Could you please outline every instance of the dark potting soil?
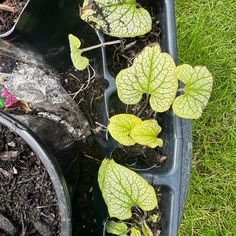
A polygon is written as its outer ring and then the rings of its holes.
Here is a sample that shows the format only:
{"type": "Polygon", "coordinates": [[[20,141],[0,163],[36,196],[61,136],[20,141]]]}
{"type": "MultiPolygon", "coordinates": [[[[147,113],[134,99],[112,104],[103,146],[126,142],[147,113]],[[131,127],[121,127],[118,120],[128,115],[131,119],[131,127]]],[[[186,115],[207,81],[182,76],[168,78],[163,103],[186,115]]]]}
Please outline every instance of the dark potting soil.
{"type": "Polygon", "coordinates": [[[65,90],[69,93],[79,106],[87,119],[90,123],[91,128],[96,132],[95,128],[99,128],[99,124],[98,123],[102,122],[102,118],[103,114],[102,115],[100,107],[105,99],[103,95],[106,88],[108,87],[108,83],[104,79],[91,75],[93,74],[92,70],[90,76],[87,70],[81,71],[76,71],[72,66],[65,72],[61,73],[61,83],[65,90]]]}
{"type": "Polygon", "coordinates": [[[44,236],[51,235],[60,235],[60,214],[56,194],[51,180],[44,166],[24,140],[6,127],[0,124],[0,235],[38,235],[44,236]],[[4,224],[4,219],[11,222],[14,226],[12,234],[8,233],[9,225],[4,224]]]}
{"type": "Polygon", "coordinates": [[[12,9],[12,12],[8,10],[4,10],[4,8],[0,8],[0,34],[2,34],[6,32],[12,28],[16,22],[17,19],[22,10],[27,2],[27,0],[0,0],[0,4],[2,4],[12,9]]]}

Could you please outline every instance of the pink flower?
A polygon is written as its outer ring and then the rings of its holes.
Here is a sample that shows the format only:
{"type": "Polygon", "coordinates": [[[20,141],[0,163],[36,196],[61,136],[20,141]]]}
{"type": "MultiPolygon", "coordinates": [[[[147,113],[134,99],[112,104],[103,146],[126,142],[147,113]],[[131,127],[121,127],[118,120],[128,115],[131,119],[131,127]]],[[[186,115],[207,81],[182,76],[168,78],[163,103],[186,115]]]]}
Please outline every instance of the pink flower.
{"type": "Polygon", "coordinates": [[[12,106],[13,104],[17,103],[17,99],[10,94],[7,90],[6,88],[2,88],[1,92],[1,96],[4,98],[6,98],[5,106],[8,107],[12,106]]]}

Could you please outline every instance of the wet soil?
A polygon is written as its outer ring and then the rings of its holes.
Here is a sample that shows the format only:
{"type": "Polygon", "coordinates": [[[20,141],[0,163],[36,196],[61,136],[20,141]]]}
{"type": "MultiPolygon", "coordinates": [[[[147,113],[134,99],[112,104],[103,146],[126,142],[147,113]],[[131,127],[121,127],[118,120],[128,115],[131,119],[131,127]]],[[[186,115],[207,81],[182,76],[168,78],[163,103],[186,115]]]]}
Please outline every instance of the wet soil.
{"type": "Polygon", "coordinates": [[[2,4],[6,7],[0,7],[0,34],[1,34],[5,33],[13,27],[16,22],[16,21],[22,10],[27,2],[27,0],[0,0],[0,4],[2,4]],[[9,10],[6,9],[10,8],[9,9],[9,10]]]}
{"type": "Polygon", "coordinates": [[[56,235],[60,235],[60,214],[56,194],[51,180],[45,168],[36,155],[21,137],[17,136],[13,131],[0,124],[0,235],[34,235],[39,236],[56,235]]]}

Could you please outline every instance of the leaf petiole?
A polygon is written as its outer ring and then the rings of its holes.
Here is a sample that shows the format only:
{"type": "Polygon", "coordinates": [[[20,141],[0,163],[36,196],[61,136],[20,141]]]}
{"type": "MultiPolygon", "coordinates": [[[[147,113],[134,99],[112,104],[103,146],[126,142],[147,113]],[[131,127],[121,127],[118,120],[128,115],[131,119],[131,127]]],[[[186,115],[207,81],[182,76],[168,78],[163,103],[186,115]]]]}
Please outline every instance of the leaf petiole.
{"type": "Polygon", "coordinates": [[[92,46],[86,48],[80,49],[81,53],[92,50],[98,48],[103,47],[109,45],[118,44],[122,42],[122,40],[113,40],[115,41],[106,42],[102,43],[92,46]]]}

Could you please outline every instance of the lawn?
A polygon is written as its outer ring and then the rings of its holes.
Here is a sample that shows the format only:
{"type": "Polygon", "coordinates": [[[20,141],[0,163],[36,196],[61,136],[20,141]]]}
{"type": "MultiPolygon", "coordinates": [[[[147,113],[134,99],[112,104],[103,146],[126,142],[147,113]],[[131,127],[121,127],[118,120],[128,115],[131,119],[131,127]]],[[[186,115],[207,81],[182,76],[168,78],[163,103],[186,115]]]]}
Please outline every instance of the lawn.
{"type": "Polygon", "coordinates": [[[190,191],[183,220],[180,229],[180,236],[203,236],[207,235],[212,236],[223,236],[236,235],[236,0],[176,0],[177,22],[179,57],[179,63],[188,63],[192,65],[205,65],[212,72],[214,79],[214,84],[212,96],[202,118],[193,122],[194,151],[190,191]]]}

